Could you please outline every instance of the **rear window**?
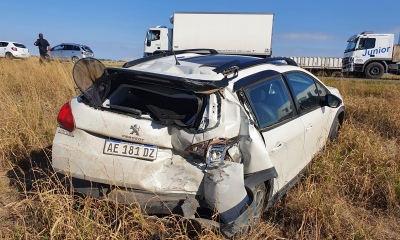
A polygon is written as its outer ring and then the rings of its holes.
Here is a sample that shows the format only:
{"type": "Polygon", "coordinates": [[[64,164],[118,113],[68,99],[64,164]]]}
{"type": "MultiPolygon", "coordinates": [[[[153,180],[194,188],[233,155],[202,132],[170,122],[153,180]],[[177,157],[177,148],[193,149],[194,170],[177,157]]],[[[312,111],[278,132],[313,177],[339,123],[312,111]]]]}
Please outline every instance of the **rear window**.
{"type": "Polygon", "coordinates": [[[84,51],[89,52],[94,52],[87,46],[81,46],[84,51]]]}
{"type": "Polygon", "coordinates": [[[15,46],[21,48],[26,48],[25,45],[18,43],[14,43],[15,46]]]}
{"type": "Polygon", "coordinates": [[[206,96],[201,94],[196,94],[192,92],[184,91],[146,83],[133,81],[132,84],[119,84],[115,81],[111,83],[111,94],[107,97],[108,101],[107,105],[111,108],[118,109],[126,109],[137,110],[144,114],[149,114],[151,117],[160,122],[167,125],[175,124],[184,127],[192,127],[199,124],[198,117],[204,109],[206,101],[206,96]]]}

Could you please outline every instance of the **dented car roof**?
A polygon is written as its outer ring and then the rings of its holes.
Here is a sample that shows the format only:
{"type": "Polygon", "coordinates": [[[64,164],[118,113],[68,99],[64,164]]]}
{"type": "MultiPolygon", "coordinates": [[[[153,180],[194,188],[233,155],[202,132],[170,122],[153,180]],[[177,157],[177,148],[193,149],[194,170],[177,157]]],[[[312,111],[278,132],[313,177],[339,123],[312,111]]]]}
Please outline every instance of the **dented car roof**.
{"type": "MultiPolygon", "coordinates": [[[[129,76],[133,77],[146,79],[146,81],[162,82],[164,84],[173,84],[178,88],[199,92],[215,91],[221,88],[228,86],[229,82],[237,77],[239,71],[254,66],[269,63],[282,65],[282,61],[286,61],[286,64],[290,66],[298,66],[295,62],[288,58],[283,58],[263,59],[245,56],[227,55],[211,54],[213,55],[204,55],[196,53],[182,53],[178,55],[170,53],[165,53],[142,59],[135,60],[124,64],[123,68],[108,68],[108,73],[123,74],[125,79],[129,79],[129,76]]],[[[109,75],[109,78],[116,78],[116,76],[109,75]]]]}

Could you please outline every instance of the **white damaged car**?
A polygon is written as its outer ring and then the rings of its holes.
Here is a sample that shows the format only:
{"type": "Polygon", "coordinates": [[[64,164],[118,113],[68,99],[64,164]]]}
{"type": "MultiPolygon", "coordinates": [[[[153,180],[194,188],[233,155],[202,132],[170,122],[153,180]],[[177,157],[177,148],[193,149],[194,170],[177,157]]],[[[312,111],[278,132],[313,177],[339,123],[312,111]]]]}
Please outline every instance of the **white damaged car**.
{"type": "Polygon", "coordinates": [[[97,60],[90,58],[79,60],[73,70],[74,79],[82,93],[65,104],[58,115],[58,126],[53,143],[52,166],[78,192],[99,198],[106,198],[125,203],[137,202],[147,214],[177,214],[217,226],[227,237],[238,236],[258,222],[264,210],[283,195],[299,178],[316,153],[328,142],[336,139],[344,118],[345,110],[341,96],[337,89],[326,86],[313,75],[297,66],[293,60],[285,58],[271,58],[263,59],[244,56],[222,55],[211,49],[197,49],[161,54],[128,62],[121,68],[106,68],[97,60]]]}

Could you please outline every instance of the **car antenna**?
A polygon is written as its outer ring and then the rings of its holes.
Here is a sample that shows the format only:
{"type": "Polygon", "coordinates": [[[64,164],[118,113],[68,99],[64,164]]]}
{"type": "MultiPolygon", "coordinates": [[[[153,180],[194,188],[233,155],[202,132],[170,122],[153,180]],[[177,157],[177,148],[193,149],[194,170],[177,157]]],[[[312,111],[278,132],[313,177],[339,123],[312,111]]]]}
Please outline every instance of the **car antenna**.
{"type": "Polygon", "coordinates": [[[168,33],[167,36],[169,43],[171,47],[171,50],[174,56],[176,63],[176,65],[180,65],[180,64],[173,49],[172,43],[171,38],[170,40],[168,33]]]}

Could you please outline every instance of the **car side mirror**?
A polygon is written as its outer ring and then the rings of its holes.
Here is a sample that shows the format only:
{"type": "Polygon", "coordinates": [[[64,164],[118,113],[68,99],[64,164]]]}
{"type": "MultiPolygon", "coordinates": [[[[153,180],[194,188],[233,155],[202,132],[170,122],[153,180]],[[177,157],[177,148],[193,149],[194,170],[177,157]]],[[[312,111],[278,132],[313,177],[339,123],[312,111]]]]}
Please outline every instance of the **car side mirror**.
{"type": "Polygon", "coordinates": [[[332,108],[336,108],[340,106],[342,104],[342,100],[338,97],[334,95],[330,94],[327,94],[324,101],[322,101],[322,106],[327,106],[332,108]]]}

